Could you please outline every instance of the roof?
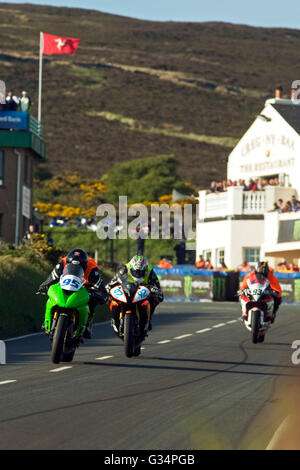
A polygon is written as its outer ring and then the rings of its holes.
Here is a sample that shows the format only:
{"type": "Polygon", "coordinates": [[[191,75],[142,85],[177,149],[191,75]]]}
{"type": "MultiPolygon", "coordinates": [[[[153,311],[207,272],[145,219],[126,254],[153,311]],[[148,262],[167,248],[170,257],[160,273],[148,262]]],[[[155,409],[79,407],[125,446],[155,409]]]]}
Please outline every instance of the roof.
{"type": "Polygon", "coordinates": [[[274,103],[272,105],[279,114],[284,118],[286,122],[296,130],[299,135],[300,133],[300,105],[292,104],[284,104],[274,103]]]}

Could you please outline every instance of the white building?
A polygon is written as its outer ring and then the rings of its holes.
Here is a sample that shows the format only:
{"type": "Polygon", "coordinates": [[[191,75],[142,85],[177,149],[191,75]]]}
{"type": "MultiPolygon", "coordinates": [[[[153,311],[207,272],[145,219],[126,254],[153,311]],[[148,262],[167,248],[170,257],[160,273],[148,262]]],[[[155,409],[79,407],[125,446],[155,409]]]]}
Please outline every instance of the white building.
{"type": "Polygon", "coordinates": [[[283,99],[278,97],[266,101],[264,108],[230,154],[228,159],[227,178],[234,181],[264,178],[278,178],[280,186],[266,186],[262,191],[243,191],[243,186],[232,186],[225,192],[217,194],[199,191],[199,214],[197,224],[197,260],[200,254],[211,260],[213,266],[218,267],[223,260],[229,269],[236,268],[244,259],[253,264],[260,258],[267,258],[274,267],[281,261],[294,262],[300,258],[300,232],[297,228],[300,223],[300,213],[282,214],[270,212],[280,197],[285,202],[295,196],[298,200],[300,193],[300,105],[294,100],[283,99]]]}

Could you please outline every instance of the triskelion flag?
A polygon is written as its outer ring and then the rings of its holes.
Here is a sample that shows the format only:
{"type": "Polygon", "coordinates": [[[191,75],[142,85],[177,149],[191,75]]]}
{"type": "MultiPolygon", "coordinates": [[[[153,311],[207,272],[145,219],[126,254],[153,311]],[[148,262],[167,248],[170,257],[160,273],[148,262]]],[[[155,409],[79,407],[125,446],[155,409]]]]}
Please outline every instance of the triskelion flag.
{"type": "Polygon", "coordinates": [[[70,38],[52,35],[50,34],[42,33],[43,46],[42,49],[42,54],[74,54],[78,46],[80,39],[70,38]]]}

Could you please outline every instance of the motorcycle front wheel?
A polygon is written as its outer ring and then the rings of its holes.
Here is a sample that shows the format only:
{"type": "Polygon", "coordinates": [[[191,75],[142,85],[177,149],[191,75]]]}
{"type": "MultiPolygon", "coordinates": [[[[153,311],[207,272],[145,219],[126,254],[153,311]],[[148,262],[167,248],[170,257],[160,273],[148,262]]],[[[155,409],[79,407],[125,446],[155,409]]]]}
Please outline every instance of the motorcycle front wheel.
{"type": "Polygon", "coordinates": [[[260,311],[256,310],[252,313],[251,323],[252,337],[252,341],[255,345],[258,341],[259,343],[259,338],[260,320],[260,311]]]}
{"type": "Polygon", "coordinates": [[[61,360],[63,355],[63,351],[65,339],[68,328],[69,323],[69,319],[68,316],[64,315],[60,315],[58,319],[53,338],[51,358],[53,363],[58,364],[61,360]]]}
{"type": "Polygon", "coordinates": [[[134,345],[134,315],[131,313],[126,313],[124,319],[124,343],[125,355],[128,357],[132,357],[134,353],[135,348],[134,345]]]}

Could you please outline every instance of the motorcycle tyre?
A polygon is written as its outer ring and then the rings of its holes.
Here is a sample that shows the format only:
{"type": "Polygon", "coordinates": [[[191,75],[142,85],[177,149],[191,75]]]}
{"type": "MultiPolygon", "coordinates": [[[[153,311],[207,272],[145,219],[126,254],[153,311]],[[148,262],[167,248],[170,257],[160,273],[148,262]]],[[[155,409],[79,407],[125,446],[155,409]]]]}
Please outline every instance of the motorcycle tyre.
{"type": "Polygon", "coordinates": [[[255,345],[258,341],[259,343],[259,337],[260,319],[260,311],[255,311],[252,315],[251,323],[252,337],[252,341],[255,345]]]}
{"type": "Polygon", "coordinates": [[[124,321],[124,343],[125,355],[128,357],[132,357],[134,353],[135,349],[134,344],[134,316],[131,312],[130,314],[125,314],[124,321]]]}
{"type": "Polygon", "coordinates": [[[58,320],[57,323],[53,337],[51,357],[51,359],[54,364],[57,364],[62,361],[64,344],[67,330],[68,330],[69,321],[68,317],[64,315],[60,315],[58,320]]]}

